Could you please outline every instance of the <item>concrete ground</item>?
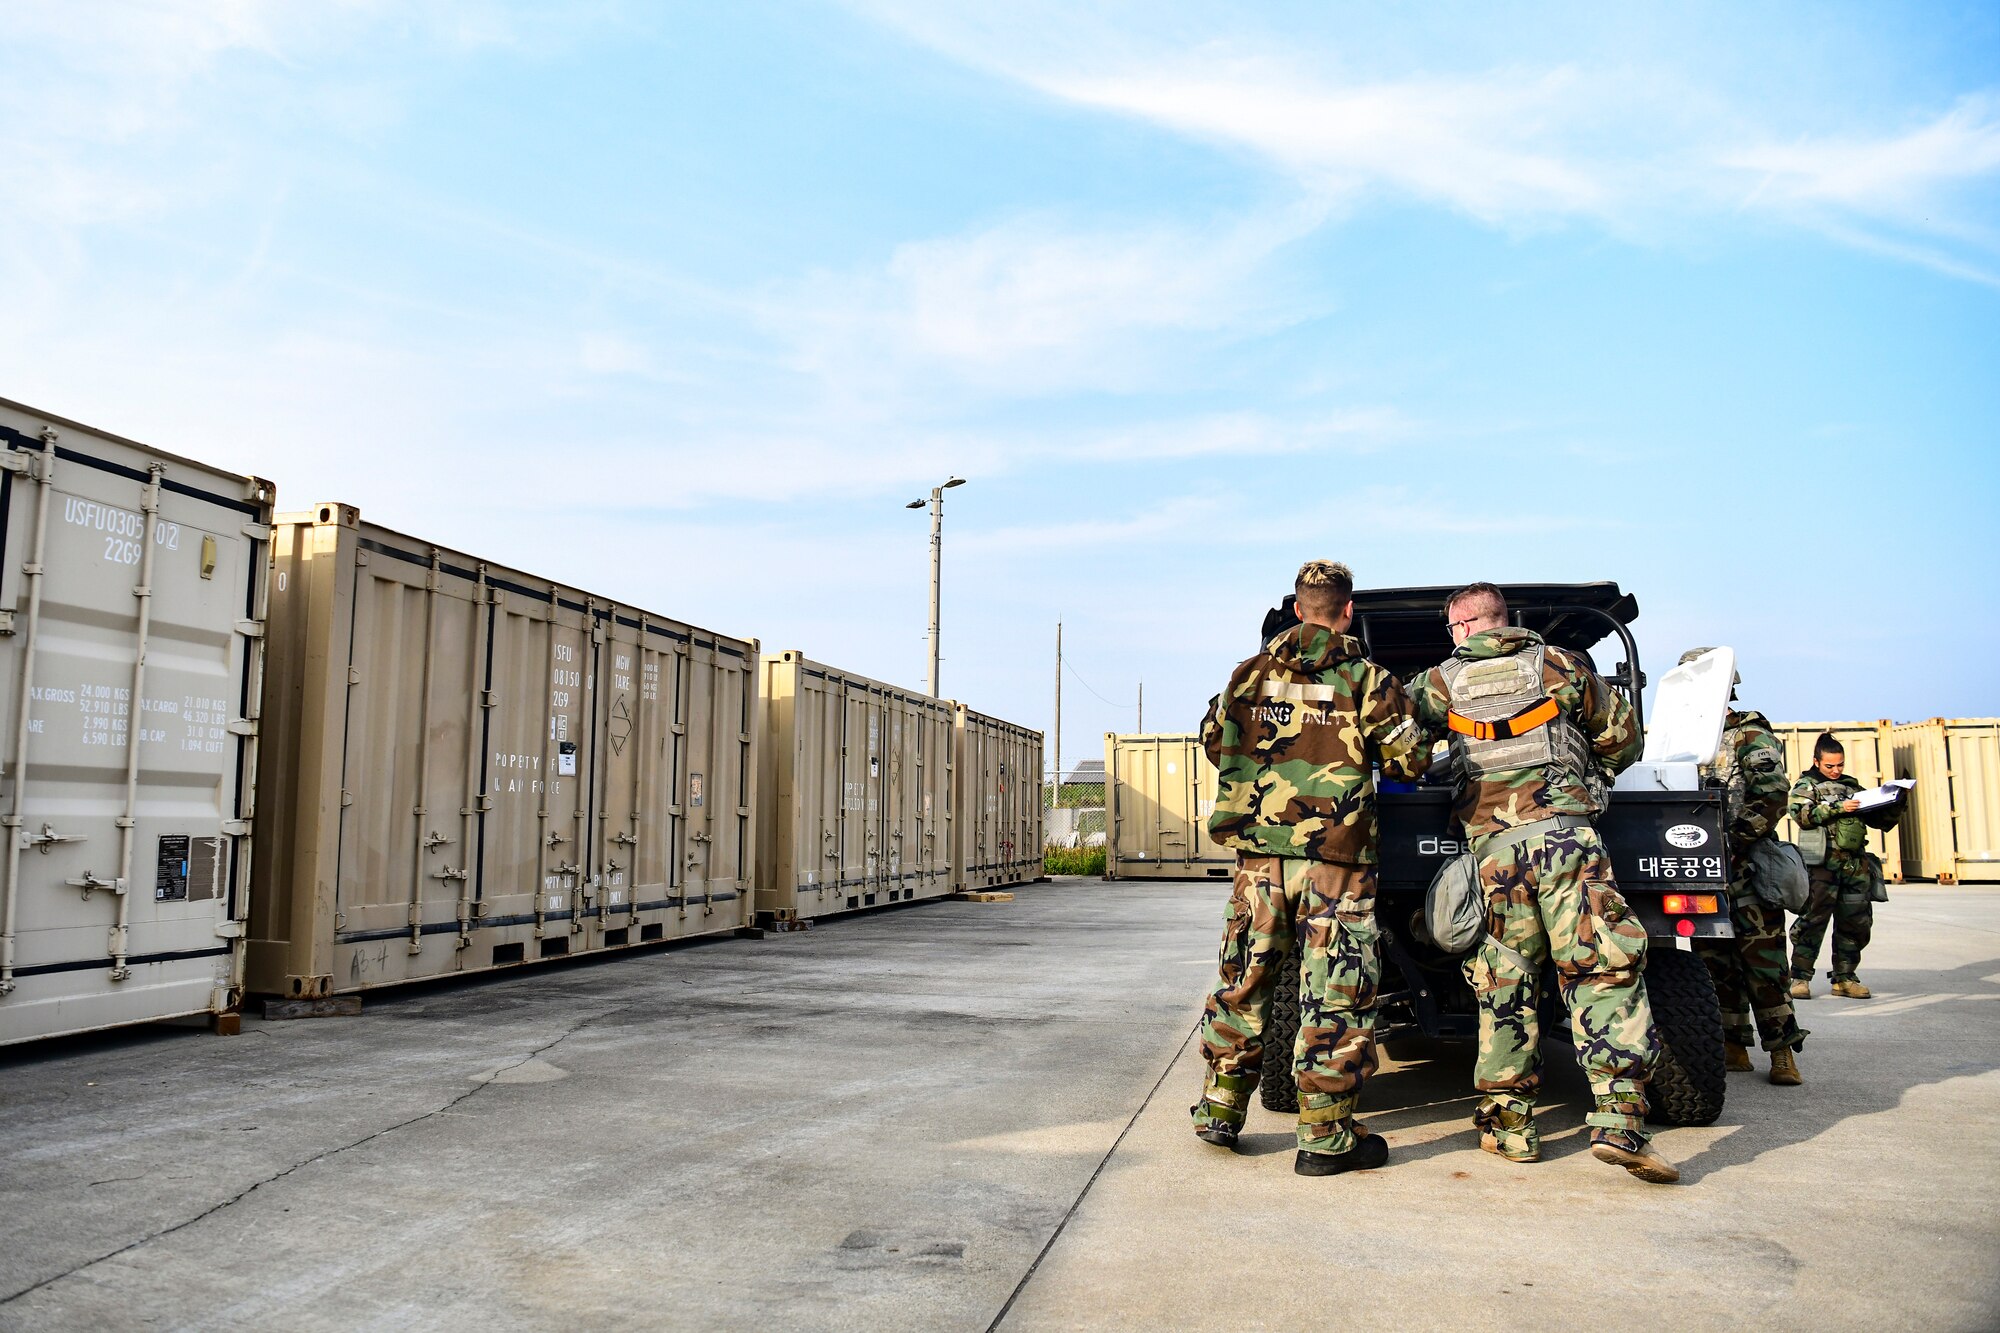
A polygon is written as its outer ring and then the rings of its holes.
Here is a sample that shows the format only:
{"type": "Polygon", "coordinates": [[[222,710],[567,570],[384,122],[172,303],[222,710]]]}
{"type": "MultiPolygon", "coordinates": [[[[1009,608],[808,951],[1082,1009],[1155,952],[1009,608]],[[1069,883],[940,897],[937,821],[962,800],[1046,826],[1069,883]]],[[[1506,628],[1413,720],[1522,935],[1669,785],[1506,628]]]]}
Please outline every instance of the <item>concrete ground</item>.
{"type": "Polygon", "coordinates": [[[1734,1074],[1721,1123],[1659,1136],[1686,1175],[1680,1187],[1644,1186],[1584,1152],[1580,1079],[1552,1050],[1543,1164],[1514,1166],[1479,1152],[1468,1124],[1469,1051],[1414,1043],[1396,1047],[1363,1107],[1395,1152],[1387,1170],[1322,1181],[1292,1175],[1289,1125],[1259,1110],[1237,1157],[1193,1140],[1185,1116],[1202,1068],[1188,1036],[1212,970],[1223,885],[1075,882],[1026,887],[1012,904],[937,903],[832,921],[807,934],[726,940],[371,997],[361,1018],[247,1024],[240,1038],[161,1028],[0,1051],[0,1328],[592,1328],[921,1329],[1438,1327],[1608,1318],[1668,1327],[1994,1328],[2000,1314],[2000,890],[1898,888],[1863,969],[1878,998],[1805,1002],[1804,1089],[1734,1074]]]}

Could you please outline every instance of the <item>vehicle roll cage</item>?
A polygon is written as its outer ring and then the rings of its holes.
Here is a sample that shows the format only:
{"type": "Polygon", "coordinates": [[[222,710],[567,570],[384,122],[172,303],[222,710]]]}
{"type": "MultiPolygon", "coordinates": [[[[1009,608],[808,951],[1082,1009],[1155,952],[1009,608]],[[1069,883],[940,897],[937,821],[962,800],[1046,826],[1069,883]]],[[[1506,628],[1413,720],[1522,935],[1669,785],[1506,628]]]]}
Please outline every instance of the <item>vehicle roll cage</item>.
{"type": "MultiPolygon", "coordinates": [[[[1631,702],[1637,726],[1644,730],[1643,691],[1647,682],[1629,624],[1639,616],[1636,598],[1609,581],[1573,584],[1511,584],[1499,586],[1508,603],[1510,624],[1536,631],[1546,642],[1590,657],[1590,648],[1614,634],[1625,652],[1616,671],[1599,674],[1631,702]]],[[[1353,633],[1361,639],[1368,656],[1406,680],[1448,658],[1452,649],[1443,608],[1454,587],[1356,590],[1353,633]]],[[[1264,618],[1264,641],[1299,622],[1290,595],[1264,618]]]]}

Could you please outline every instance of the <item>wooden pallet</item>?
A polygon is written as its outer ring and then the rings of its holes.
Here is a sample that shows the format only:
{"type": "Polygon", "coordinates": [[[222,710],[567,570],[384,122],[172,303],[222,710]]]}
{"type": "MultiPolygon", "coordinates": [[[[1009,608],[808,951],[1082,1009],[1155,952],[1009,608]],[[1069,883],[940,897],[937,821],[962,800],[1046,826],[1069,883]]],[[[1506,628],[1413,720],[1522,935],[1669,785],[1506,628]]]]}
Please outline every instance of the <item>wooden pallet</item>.
{"type": "Polygon", "coordinates": [[[992,903],[1013,901],[1015,896],[1012,892],[1000,891],[964,891],[949,895],[953,900],[992,903]]]}

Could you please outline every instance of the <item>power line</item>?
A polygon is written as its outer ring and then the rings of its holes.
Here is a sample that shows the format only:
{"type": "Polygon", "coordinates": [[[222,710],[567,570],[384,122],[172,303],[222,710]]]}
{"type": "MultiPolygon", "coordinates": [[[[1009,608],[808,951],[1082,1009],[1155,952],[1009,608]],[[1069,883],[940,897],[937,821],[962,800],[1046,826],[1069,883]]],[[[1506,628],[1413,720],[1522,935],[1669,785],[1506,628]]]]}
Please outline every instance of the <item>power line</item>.
{"type": "Polygon", "coordinates": [[[1110,706],[1129,711],[1135,706],[1128,704],[1121,704],[1107,698],[1097,691],[1065,660],[1063,664],[1066,671],[1090,693],[1100,701],[1110,706]]]}

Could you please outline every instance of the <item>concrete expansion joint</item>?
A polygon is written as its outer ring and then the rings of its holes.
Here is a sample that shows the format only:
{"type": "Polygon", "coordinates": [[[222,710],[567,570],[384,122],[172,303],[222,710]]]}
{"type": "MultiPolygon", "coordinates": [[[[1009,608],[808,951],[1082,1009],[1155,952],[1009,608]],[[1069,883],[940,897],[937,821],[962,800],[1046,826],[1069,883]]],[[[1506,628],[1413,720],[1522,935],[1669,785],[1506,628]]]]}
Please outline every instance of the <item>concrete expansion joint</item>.
{"type": "Polygon", "coordinates": [[[1165,1064],[1158,1078],[1133,1112],[1057,1224],[1046,1242],[987,1327],[986,1333],[995,1333],[1001,1326],[1048,1256],[1114,1156],[1142,1115],[1150,1105],[1197,1034],[1200,1024],[1198,1018],[1165,1064]]]}
{"type": "MultiPolygon", "coordinates": [[[[0,1298],[0,1308],[103,1263],[195,1225],[231,1207],[260,1190],[310,1166],[364,1146],[416,1124],[443,1115],[491,1085],[490,1079],[453,1094],[443,1105],[372,1132],[356,1140],[317,1153],[254,1182],[191,1217],[156,1230],[140,1238],[0,1298]]],[[[504,1067],[500,1072],[529,1063],[615,1010],[586,1015],[549,1040],[504,1067]]]]}

